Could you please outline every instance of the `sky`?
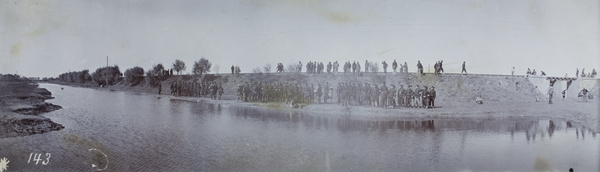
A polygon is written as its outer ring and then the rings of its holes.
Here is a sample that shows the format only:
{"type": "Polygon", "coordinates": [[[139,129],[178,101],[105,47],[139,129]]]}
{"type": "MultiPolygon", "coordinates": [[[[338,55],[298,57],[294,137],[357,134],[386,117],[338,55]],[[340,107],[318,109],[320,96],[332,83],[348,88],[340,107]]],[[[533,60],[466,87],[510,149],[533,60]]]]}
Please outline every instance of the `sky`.
{"type": "Polygon", "coordinates": [[[595,0],[539,0],[503,0],[499,1],[467,0],[420,0],[392,1],[380,0],[366,1],[344,0],[247,0],[165,1],[159,0],[129,1],[113,0],[91,1],[30,1],[0,0],[0,73],[16,73],[24,76],[55,77],[64,72],[96,69],[105,66],[107,57],[109,65],[118,65],[122,72],[137,65],[148,71],[153,65],[161,63],[170,69],[176,58],[185,61],[187,68],[183,73],[191,73],[193,62],[205,57],[213,63],[212,73],[229,73],[231,65],[240,66],[242,72],[249,72],[270,62],[274,70],[276,63],[282,63],[286,66],[300,62],[304,65],[309,61],[329,62],[360,61],[363,65],[365,60],[380,63],[385,60],[389,65],[394,60],[402,63],[407,62],[410,72],[415,72],[417,61],[421,61],[426,71],[438,61],[443,59],[445,72],[460,72],[464,60],[469,73],[508,74],[514,66],[517,74],[524,74],[528,68],[544,71],[550,76],[575,76],[576,67],[590,73],[592,68],[600,69],[600,2],[595,0]]]}

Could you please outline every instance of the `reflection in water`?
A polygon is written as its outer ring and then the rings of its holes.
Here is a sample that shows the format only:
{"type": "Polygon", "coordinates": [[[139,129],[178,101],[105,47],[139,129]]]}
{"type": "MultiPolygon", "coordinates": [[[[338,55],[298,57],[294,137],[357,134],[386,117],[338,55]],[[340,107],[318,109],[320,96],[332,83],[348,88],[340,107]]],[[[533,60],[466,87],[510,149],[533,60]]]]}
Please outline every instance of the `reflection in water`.
{"type": "MultiPolygon", "coordinates": [[[[464,119],[409,120],[382,120],[354,119],[349,115],[339,115],[317,114],[312,115],[304,112],[288,112],[285,116],[280,112],[275,110],[243,107],[233,107],[234,114],[245,119],[257,119],[264,122],[275,121],[281,121],[304,125],[303,126],[320,129],[329,129],[330,125],[336,127],[335,129],[341,132],[360,131],[377,131],[384,132],[388,130],[409,131],[422,131],[435,132],[444,130],[455,131],[467,131],[471,130],[484,132],[488,131],[501,132],[510,132],[513,138],[515,132],[525,132],[526,141],[535,140],[537,136],[545,137],[545,135],[552,137],[555,131],[575,127],[577,136],[585,137],[584,132],[579,132],[579,130],[584,130],[592,134],[595,139],[596,133],[587,127],[570,122],[551,120],[529,120],[525,119],[513,120],[486,120],[464,119]]],[[[209,111],[215,107],[209,106],[209,111]]]]}

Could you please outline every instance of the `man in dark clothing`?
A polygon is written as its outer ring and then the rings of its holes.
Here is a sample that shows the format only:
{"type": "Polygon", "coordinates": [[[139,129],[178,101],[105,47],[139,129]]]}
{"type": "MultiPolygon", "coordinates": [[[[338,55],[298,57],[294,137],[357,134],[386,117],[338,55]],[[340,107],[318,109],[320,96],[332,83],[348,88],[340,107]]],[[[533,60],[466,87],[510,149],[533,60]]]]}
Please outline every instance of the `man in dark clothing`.
{"type": "Polygon", "coordinates": [[[161,95],[162,87],[162,86],[161,82],[158,82],[158,91],[159,89],[158,94],[161,95]]]}
{"type": "Polygon", "coordinates": [[[401,86],[400,84],[400,86],[397,93],[398,106],[400,107],[404,107],[405,105],[404,97],[405,95],[405,91],[402,84],[401,86]]]}
{"type": "Polygon", "coordinates": [[[234,74],[234,68],[235,68],[232,64],[231,69],[231,74],[234,74]]]}
{"type": "Polygon", "coordinates": [[[392,64],[393,72],[395,75],[397,73],[397,69],[398,65],[395,59],[392,64]]]}
{"type": "Polygon", "coordinates": [[[467,73],[466,68],[466,62],[464,61],[463,60],[461,75],[464,71],[465,75],[467,73]]]}
{"type": "Polygon", "coordinates": [[[429,90],[430,94],[429,92],[430,96],[429,99],[430,99],[429,103],[429,107],[431,108],[435,108],[435,104],[436,92],[434,88],[436,87],[432,86],[430,92],[429,90]]]}
{"type": "Polygon", "coordinates": [[[384,74],[388,73],[387,72],[387,69],[388,65],[385,61],[382,62],[384,70],[384,74]]]}
{"type": "Polygon", "coordinates": [[[419,60],[417,66],[418,70],[418,74],[421,75],[423,74],[423,67],[421,63],[420,62],[419,60]]]}

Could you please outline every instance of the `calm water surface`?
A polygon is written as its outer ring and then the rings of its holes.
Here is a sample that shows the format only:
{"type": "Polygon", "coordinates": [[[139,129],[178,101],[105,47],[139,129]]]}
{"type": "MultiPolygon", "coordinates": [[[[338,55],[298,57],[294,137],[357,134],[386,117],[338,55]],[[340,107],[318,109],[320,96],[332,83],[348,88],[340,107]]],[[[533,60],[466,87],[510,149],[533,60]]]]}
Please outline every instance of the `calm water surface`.
{"type": "Polygon", "coordinates": [[[106,171],[460,171],[464,170],[481,171],[528,171],[543,170],[566,171],[570,168],[580,171],[599,171],[599,148],[600,142],[595,133],[580,124],[553,119],[539,120],[391,120],[344,114],[337,115],[290,112],[188,101],[177,100],[164,96],[119,92],[112,92],[47,84],[39,85],[50,90],[56,98],[48,101],[63,106],[63,109],[43,115],[65,126],[64,130],[24,137],[0,139],[0,156],[10,160],[8,171],[95,171],[106,167],[106,171]],[[30,158],[30,153],[43,153],[37,166],[30,158]]]}

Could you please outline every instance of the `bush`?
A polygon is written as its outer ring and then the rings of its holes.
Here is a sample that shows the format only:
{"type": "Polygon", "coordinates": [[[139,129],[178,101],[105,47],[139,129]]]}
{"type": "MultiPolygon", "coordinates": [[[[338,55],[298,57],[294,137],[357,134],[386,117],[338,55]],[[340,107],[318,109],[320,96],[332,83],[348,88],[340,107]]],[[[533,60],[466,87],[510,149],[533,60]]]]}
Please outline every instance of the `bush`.
{"type": "Polygon", "coordinates": [[[137,85],[138,84],[142,81],[144,80],[144,69],[140,67],[137,66],[126,70],[124,74],[125,76],[125,81],[133,86],[137,85]]]}

